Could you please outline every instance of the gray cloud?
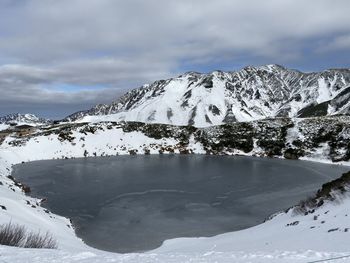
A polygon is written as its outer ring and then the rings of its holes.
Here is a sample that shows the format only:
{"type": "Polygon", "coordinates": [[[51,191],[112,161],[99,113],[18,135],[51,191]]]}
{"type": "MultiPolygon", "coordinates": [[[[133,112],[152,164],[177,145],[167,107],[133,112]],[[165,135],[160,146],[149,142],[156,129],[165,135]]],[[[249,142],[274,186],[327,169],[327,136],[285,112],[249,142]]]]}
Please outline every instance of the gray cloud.
{"type": "Polygon", "coordinates": [[[105,102],[116,98],[122,94],[124,90],[118,90],[110,88],[94,90],[68,91],[61,91],[48,88],[45,86],[36,84],[36,80],[32,85],[29,80],[26,82],[22,80],[18,82],[14,82],[5,80],[1,80],[0,83],[1,90],[0,103],[0,110],[6,114],[13,112],[34,112],[38,114],[52,118],[60,118],[73,112],[90,106],[99,102],[105,102]]]}
{"type": "Polygon", "coordinates": [[[156,79],[165,78],[178,73],[188,68],[195,70],[228,64],[240,66],[270,62],[303,66],[306,59],[313,60],[323,54],[329,55],[339,51],[349,53],[350,17],[348,13],[350,2],[346,0],[333,1],[329,0],[269,0],[265,1],[253,0],[240,1],[226,0],[213,1],[205,0],[168,1],[154,0],[143,1],[139,0],[122,1],[118,0],[32,0],[14,1],[6,0],[0,2],[0,73],[1,111],[9,111],[14,102],[30,101],[32,108],[42,105],[49,105],[57,98],[65,104],[83,106],[100,102],[107,102],[129,88],[133,88],[156,79]],[[62,83],[80,86],[76,92],[55,89],[55,85],[62,83]],[[90,89],[95,84],[101,89],[90,89]],[[85,86],[87,90],[80,90],[85,86]]]}
{"type": "Polygon", "coordinates": [[[96,59],[91,59],[71,60],[67,62],[57,64],[53,66],[31,66],[20,64],[9,64],[0,66],[0,78],[9,82],[20,82],[33,84],[61,82],[62,83],[69,83],[79,85],[94,85],[101,84],[109,86],[118,86],[121,88],[125,88],[124,86],[134,82],[143,83],[153,79],[158,76],[167,76],[170,72],[166,70],[169,66],[169,63],[165,63],[160,61],[146,60],[142,58],[135,60],[129,59],[100,58],[96,59]]]}
{"type": "Polygon", "coordinates": [[[334,51],[341,50],[350,51],[350,34],[343,34],[345,35],[340,35],[333,38],[329,41],[325,43],[316,50],[321,53],[324,52],[334,51]]]}

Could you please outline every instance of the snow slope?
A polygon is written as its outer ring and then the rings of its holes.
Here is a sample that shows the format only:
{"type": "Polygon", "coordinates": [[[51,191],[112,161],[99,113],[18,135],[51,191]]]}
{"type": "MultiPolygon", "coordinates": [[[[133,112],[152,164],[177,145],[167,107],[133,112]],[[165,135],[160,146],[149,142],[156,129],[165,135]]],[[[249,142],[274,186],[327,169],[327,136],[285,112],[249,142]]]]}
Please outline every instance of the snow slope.
{"type": "Polygon", "coordinates": [[[46,119],[35,116],[37,115],[31,114],[22,114],[16,113],[14,114],[10,114],[0,117],[0,130],[2,129],[6,129],[6,127],[4,126],[11,124],[22,125],[26,125],[36,126],[50,123],[50,121],[46,119]],[[5,128],[2,128],[2,126],[5,127],[5,128]]]}
{"type": "MultiPolygon", "coordinates": [[[[304,262],[348,255],[350,251],[348,244],[350,238],[346,228],[350,227],[348,217],[350,213],[350,200],[348,196],[342,196],[337,203],[328,203],[318,209],[315,213],[306,215],[294,214],[292,210],[287,213],[282,213],[262,224],[245,230],[225,234],[209,238],[184,238],[165,241],[162,247],[146,253],[116,254],[96,250],[87,246],[76,237],[68,219],[46,212],[38,205],[39,201],[24,195],[7,176],[11,173],[11,165],[25,161],[72,157],[83,157],[87,151],[91,156],[94,152],[98,156],[104,155],[129,154],[131,150],[139,150],[135,153],[143,153],[145,148],[149,149],[150,153],[158,153],[161,147],[176,145],[181,141],[171,137],[157,139],[147,136],[142,131],[126,131],[121,125],[110,128],[108,124],[100,124],[93,132],[85,132],[84,126],[79,126],[66,133],[65,139],[54,133],[48,133],[21,139],[8,137],[0,147],[0,200],[0,204],[5,206],[7,210],[0,210],[0,224],[11,221],[24,224],[31,230],[51,231],[58,241],[59,245],[59,250],[22,249],[0,246],[0,261],[9,262],[216,262],[304,262]],[[286,226],[298,220],[299,223],[286,226]]],[[[203,146],[191,136],[186,147],[196,153],[205,153],[203,146]]],[[[295,131],[289,130],[287,134],[295,137],[295,131]]],[[[350,262],[350,259],[342,259],[335,262],[350,262]]],[[[256,154],[258,150],[254,150],[247,155],[256,154]]],[[[174,153],[180,153],[176,148],[174,153]]]]}
{"type": "Polygon", "coordinates": [[[213,250],[217,252],[243,251],[250,252],[252,247],[257,251],[273,252],[277,250],[282,251],[287,248],[292,251],[296,251],[306,249],[310,250],[339,252],[350,251],[348,246],[350,238],[349,236],[350,224],[348,216],[350,216],[350,196],[339,196],[339,203],[329,203],[317,209],[315,213],[311,213],[307,215],[297,213],[293,210],[279,214],[271,220],[257,226],[237,232],[224,234],[209,238],[197,238],[195,243],[192,238],[182,238],[165,241],[162,247],[155,250],[155,252],[189,252],[194,251],[203,253],[213,250]],[[215,243],[215,249],[212,248],[215,243]]]}
{"type": "Polygon", "coordinates": [[[10,126],[6,124],[1,124],[0,122],[0,131],[5,130],[10,126]]]}
{"type": "Polygon", "coordinates": [[[350,69],[335,69],[314,73],[305,73],[295,70],[287,69],[278,65],[267,65],[258,67],[246,67],[238,71],[232,72],[215,71],[207,74],[202,74],[194,72],[189,72],[174,78],[156,81],[150,85],[145,85],[140,88],[131,91],[109,105],[100,104],[87,111],[78,112],[67,117],[66,120],[82,122],[117,121],[138,121],[146,123],[158,123],[178,125],[190,125],[198,127],[204,127],[237,121],[242,122],[274,117],[321,116],[332,114],[350,114],[349,98],[350,94],[350,69]]]}

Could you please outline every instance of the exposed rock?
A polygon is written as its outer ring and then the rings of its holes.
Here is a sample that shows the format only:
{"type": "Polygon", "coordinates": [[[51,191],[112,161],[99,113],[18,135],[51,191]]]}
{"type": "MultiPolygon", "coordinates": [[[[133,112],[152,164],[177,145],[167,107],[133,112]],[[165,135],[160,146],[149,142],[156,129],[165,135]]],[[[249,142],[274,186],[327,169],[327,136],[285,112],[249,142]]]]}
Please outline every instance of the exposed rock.
{"type": "Polygon", "coordinates": [[[299,150],[300,149],[289,148],[284,151],[284,158],[288,159],[292,159],[295,160],[299,159],[299,157],[303,156],[303,151],[299,150]]]}

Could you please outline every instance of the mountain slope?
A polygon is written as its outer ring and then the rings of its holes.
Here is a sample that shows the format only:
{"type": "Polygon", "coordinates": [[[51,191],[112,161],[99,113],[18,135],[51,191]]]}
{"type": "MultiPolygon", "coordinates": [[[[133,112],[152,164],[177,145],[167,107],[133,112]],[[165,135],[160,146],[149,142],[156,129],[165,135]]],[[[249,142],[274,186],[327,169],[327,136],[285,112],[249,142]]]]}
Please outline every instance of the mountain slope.
{"type": "Polygon", "coordinates": [[[87,111],[82,111],[68,116],[65,120],[82,121],[138,121],[148,123],[159,123],[179,125],[188,125],[203,127],[238,121],[249,121],[271,117],[290,117],[338,114],[348,114],[350,110],[349,98],[350,94],[350,69],[332,69],[317,73],[303,73],[299,71],[287,69],[278,65],[267,65],[258,67],[247,67],[235,72],[225,72],[217,71],[207,74],[191,72],[166,80],[159,80],[150,85],[145,85],[140,88],[131,91],[109,105],[103,104],[98,105],[87,111]],[[315,113],[313,108],[319,104],[322,109],[319,113],[315,113]],[[306,113],[303,109],[309,109],[306,113]]]}
{"type": "Polygon", "coordinates": [[[0,118],[0,124],[20,124],[39,125],[49,123],[50,121],[46,119],[35,116],[37,115],[31,114],[22,114],[16,113],[14,114],[9,114],[0,118]]]}

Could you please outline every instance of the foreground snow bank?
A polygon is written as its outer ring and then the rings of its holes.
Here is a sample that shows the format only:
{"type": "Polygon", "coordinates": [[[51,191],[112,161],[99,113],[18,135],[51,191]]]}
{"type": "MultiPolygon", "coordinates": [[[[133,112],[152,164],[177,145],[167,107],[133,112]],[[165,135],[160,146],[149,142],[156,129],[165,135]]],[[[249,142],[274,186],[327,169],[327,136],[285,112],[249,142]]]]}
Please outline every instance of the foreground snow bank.
{"type": "Polygon", "coordinates": [[[293,251],[299,251],[308,249],[318,251],[330,251],[337,252],[350,251],[349,247],[350,235],[350,199],[348,195],[337,198],[338,202],[329,202],[316,210],[314,213],[305,214],[298,214],[292,209],[285,213],[281,213],[277,215],[271,220],[259,225],[245,230],[228,233],[208,238],[198,238],[194,240],[193,238],[182,238],[165,241],[161,248],[154,250],[157,252],[188,252],[192,251],[203,252],[211,251],[222,252],[242,251],[251,252],[253,248],[255,251],[273,252],[277,250],[282,251],[287,249],[293,251]]]}
{"type": "MultiPolygon", "coordinates": [[[[31,230],[50,231],[57,239],[60,250],[43,250],[23,249],[0,246],[0,260],[11,262],[152,262],[302,262],[342,256],[350,254],[348,244],[350,240],[349,224],[350,208],[350,198],[344,196],[336,202],[328,203],[317,209],[313,214],[304,215],[296,214],[291,210],[287,213],[281,213],[263,224],[248,229],[207,238],[181,238],[166,241],[162,247],[147,253],[121,255],[96,250],[87,246],[75,236],[74,231],[68,219],[55,215],[40,207],[40,200],[28,197],[7,177],[11,172],[12,165],[29,161],[57,158],[68,158],[88,156],[99,156],[121,154],[150,153],[158,153],[169,146],[177,146],[172,148],[176,154],[182,151],[197,153],[205,153],[202,144],[190,137],[185,149],[178,148],[182,141],[172,137],[152,138],[139,131],[124,131],[121,127],[111,128],[102,127],[92,133],[73,130],[68,133],[58,135],[54,133],[41,134],[20,140],[8,137],[0,147],[0,204],[6,208],[0,210],[0,223],[6,223],[10,221],[24,225],[31,230]]],[[[259,147],[255,149],[246,155],[259,154],[259,147]]],[[[328,161],[317,154],[318,161],[328,161]]],[[[243,153],[237,150],[233,153],[243,153]]],[[[347,161],[343,164],[349,165],[347,161]]]]}
{"type": "Polygon", "coordinates": [[[202,253],[192,252],[170,253],[151,253],[119,254],[115,254],[99,251],[86,251],[48,250],[44,250],[22,249],[0,246],[0,259],[5,262],[18,263],[28,262],[35,263],[50,262],[81,263],[103,263],[108,262],[147,263],[159,262],[176,263],[205,263],[203,262],[237,263],[302,263],[328,259],[334,259],[326,262],[342,263],[350,261],[347,253],[338,253],[320,252],[308,250],[302,251],[282,251],[266,252],[262,251],[248,252],[219,252],[213,251],[202,253]]]}

